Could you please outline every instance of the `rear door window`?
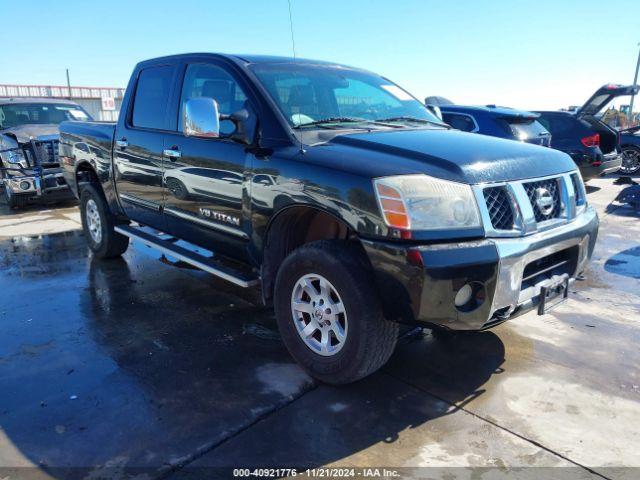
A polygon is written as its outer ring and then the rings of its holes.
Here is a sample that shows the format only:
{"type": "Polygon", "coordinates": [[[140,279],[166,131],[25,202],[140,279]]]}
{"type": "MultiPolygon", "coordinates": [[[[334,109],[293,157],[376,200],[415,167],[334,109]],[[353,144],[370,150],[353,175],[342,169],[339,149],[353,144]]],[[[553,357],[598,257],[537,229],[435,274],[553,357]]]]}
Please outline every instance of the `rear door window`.
{"type": "Polygon", "coordinates": [[[537,119],[542,125],[547,130],[554,136],[557,136],[569,133],[576,125],[576,119],[571,116],[565,115],[546,115],[537,119]]]}
{"type": "Polygon", "coordinates": [[[508,122],[510,129],[516,139],[523,140],[541,137],[549,135],[549,133],[540,122],[535,120],[530,122],[525,123],[521,122],[508,122]]]}
{"type": "Polygon", "coordinates": [[[472,117],[468,115],[444,112],[442,112],[443,120],[448,124],[454,128],[460,130],[467,132],[472,132],[477,130],[477,126],[476,123],[472,117]]]}
{"type": "Polygon", "coordinates": [[[166,65],[147,68],[141,71],[138,78],[134,100],[132,119],[133,126],[138,127],[164,130],[168,129],[167,114],[167,110],[169,102],[171,87],[175,71],[175,66],[166,65]]]}

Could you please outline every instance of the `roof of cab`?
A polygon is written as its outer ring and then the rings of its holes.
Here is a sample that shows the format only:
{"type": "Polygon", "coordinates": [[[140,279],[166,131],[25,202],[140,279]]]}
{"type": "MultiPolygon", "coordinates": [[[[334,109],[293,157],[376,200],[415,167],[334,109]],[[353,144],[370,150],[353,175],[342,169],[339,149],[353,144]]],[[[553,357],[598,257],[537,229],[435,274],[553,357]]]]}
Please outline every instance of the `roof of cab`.
{"type": "Polygon", "coordinates": [[[156,63],[159,61],[167,61],[196,56],[200,56],[218,58],[223,58],[246,65],[251,64],[287,64],[310,65],[315,65],[338,66],[344,68],[355,68],[349,66],[327,61],[301,58],[297,58],[282,56],[256,55],[250,54],[231,54],[211,52],[193,52],[166,56],[149,59],[139,62],[139,64],[156,63]]]}

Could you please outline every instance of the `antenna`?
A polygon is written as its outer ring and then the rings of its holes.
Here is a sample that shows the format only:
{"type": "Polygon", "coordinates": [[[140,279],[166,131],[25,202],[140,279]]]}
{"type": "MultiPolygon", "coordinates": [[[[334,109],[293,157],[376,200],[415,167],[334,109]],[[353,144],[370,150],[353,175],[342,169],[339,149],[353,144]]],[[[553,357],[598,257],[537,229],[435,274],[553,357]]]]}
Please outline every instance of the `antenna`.
{"type": "MultiPolygon", "coordinates": [[[[293,0],[288,0],[289,15],[290,27],[291,38],[293,57],[295,69],[294,67],[294,77],[296,76],[297,68],[297,59],[295,41],[293,22],[292,11],[292,6],[291,1],[293,0]]],[[[299,137],[300,145],[300,150],[299,150],[301,154],[305,154],[306,152],[304,149],[304,144],[302,140],[302,136],[303,134],[301,129],[300,132],[300,139],[299,137]]],[[[298,90],[297,81],[295,85],[296,90],[298,90]]],[[[297,114],[300,116],[300,113],[297,114]]]]}

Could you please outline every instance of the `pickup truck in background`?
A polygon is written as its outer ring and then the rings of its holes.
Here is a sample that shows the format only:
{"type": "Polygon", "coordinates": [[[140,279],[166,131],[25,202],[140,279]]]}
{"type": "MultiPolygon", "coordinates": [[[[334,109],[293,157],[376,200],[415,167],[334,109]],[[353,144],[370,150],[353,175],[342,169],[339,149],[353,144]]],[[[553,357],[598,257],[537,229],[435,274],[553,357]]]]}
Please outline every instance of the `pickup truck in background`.
{"type": "Polygon", "coordinates": [[[74,198],[63,177],[58,158],[58,123],[67,120],[87,121],[92,119],[83,108],[70,100],[23,98],[0,99],[0,178],[4,187],[4,194],[9,208],[24,207],[29,201],[53,201],[66,200],[74,198]]]}
{"type": "Polygon", "coordinates": [[[60,152],[66,180],[81,201],[81,216],[88,245],[98,259],[123,255],[131,238],[243,287],[260,286],[265,304],[274,306],[279,329],[290,354],[312,375],[325,382],[338,384],[356,381],[385,364],[395,347],[400,322],[450,330],[483,330],[536,307],[540,314],[567,296],[569,283],[584,272],[596,241],[599,217],[588,204],[581,176],[570,156],[549,148],[453,130],[431,114],[423,104],[388,79],[364,70],[318,61],[272,57],[207,54],[187,54],[149,60],[136,65],[127,89],[118,123],[62,122],[60,152]]]}

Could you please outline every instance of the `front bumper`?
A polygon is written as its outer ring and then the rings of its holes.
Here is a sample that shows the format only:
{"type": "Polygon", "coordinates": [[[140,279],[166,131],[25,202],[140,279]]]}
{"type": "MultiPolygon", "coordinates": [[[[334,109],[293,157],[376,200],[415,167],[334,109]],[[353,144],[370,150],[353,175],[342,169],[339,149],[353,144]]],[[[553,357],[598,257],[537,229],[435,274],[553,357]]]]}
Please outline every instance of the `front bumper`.
{"type": "Polygon", "coordinates": [[[568,276],[571,281],[583,272],[592,254],[598,231],[599,221],[594,208],[589,207],[569,224],[523,237],[487,239],[469,242],[425,245],[411,245],[363,240],[363,245],[373,266],[377,285],[381,295],[385,316],[398,321],[442,326],[458,330],[477,330],[487,328],[535,307],[542,288],[559,275],[568,276]],[[457,292],[466,284],[472,285],[478,301],[469,308],[455,306],[454,300],[457,292]]]}
{"type": "Polygon", "coordinates": [[[8,189],[15,195],[23,195],[33,199],[49,198],[54,199],[72,198],[73,195],[65,180],[61,169],[54,169],[46,171],[42,174],[34,173],[25,173],[24,171],[10,170],[8,168],[3,179],[4,189],[8,189]]]}

